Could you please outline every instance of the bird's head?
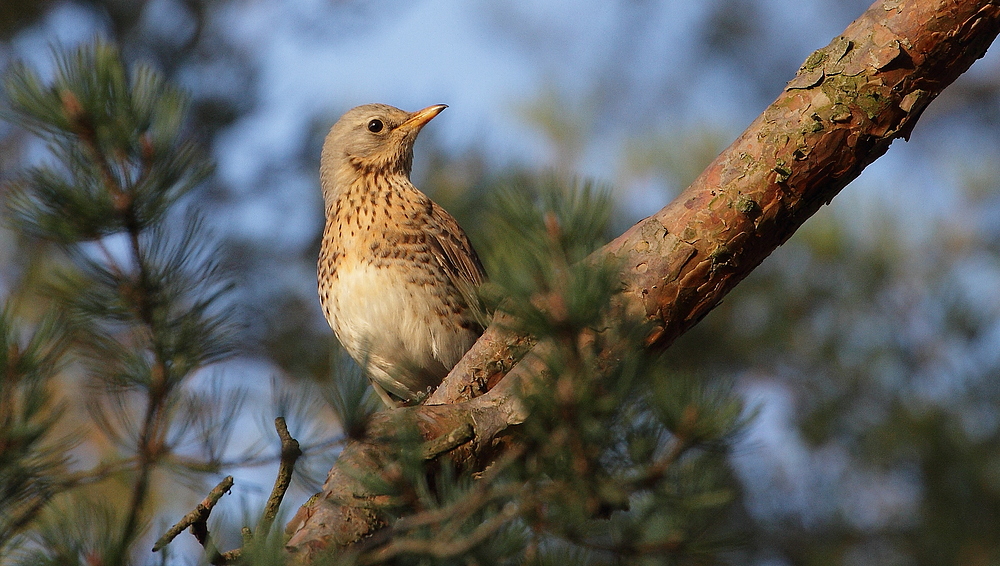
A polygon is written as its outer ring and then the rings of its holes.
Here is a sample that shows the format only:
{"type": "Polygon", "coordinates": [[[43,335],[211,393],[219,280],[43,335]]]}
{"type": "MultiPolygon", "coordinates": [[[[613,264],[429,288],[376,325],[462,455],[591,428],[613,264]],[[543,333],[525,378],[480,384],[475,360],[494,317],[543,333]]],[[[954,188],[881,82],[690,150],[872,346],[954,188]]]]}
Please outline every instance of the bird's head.
{"type": "Polygon", "coordinates": [[[445,108],[444,104],[435,105],[410,113],[385,104],[368,104],[353,108],[344,114],[331,129],[324,142],[321,159],[321,176],[326,180],[332,180],[341,175],[354,176],[358,174],[409,174],[412,163],[413,145],[421,128],[445,108]]]}

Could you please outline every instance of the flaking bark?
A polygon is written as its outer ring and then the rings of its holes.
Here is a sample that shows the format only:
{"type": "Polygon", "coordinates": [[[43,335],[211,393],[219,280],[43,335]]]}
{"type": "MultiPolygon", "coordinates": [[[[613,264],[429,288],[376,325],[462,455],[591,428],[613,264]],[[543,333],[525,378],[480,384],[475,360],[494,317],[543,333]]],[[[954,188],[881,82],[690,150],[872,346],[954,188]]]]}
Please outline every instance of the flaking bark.
{"type": "MultiPolygon", "coordinates": [[[[1000,4],[991,0],[880,0],[825,47],[811,54],[780,95],[673,203],[629,229],[594,255],[623,261],[621,311],[646,317],[655,328],[643,346],[661,350],[704,317],[731,290],[804,222],[884,152],[895,138],[907,138],[925,107],[985,52],[1000,30],[1000,4]]],[[[426,440],[434,439],[471,425],[474,437],[452,451],[457,459],[483,458],[508,426],[521,422],[526,416],[513,392],[536,377],[541,368],[536,355],[521,356],[534,345],[531,339],[503,330],[495,323],[445,380],[426,405],[382,413],[372,424],[370,440],[347,445],[330,474],[322,492],[305,504],[288,527],[293,535],[287,547],[305,564],[327,548],[355,543],[386,524],[377,511],[377,495],[364,492],[352,469],[379,470],[386,456],[377,439],[398,418],[414,418],[426,440]]]]}

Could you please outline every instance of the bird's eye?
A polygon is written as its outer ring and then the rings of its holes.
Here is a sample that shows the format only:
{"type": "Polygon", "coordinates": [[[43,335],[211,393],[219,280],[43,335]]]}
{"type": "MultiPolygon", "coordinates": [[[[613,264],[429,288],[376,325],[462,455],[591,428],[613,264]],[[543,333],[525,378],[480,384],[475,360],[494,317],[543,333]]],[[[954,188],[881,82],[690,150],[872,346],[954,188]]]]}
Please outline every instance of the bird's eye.
{"type": "Polygon", "coordinates": [[[370,132],[377,133],[383,130],[384,125],[382,121],[378,119],[372,119],[367,123],[367,128],[370,132]]]}

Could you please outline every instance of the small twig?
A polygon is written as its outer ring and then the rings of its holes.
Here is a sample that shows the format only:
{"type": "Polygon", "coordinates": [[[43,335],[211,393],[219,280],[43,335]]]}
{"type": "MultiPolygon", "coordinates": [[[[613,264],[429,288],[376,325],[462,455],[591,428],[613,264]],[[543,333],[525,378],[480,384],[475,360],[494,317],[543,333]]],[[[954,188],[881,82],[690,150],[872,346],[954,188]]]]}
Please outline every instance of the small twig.
{"type": "Polygon", "coordinates": [[[281,441],[281,455],[278,473],[272,491],[260,520],[258,532],[267,535],[277,515],[280,505],[290,483],[296,461],[302,454],[298,441],[291,437],[288,431],[284,417],[276,417],[275,422],[276,429],[281,441]]]}
{"type": "Polygon", "coordinates": [[[447,433],[424,443],[421,448],[422,452],[422,458],[428,460],[433,458],[440,454],[447,452],[468,441],[474,437],[473,427],[469,423],[464,423],[447,433]]]}
{"type": "Polygon", "coordinates": [[[250,545],[253,539],[253,534],[249,527],[245,526],[241,528],[242,543],[241,548],[234,549],[214,556],[211,562],[214,565],[234,564],[242,555],[243,550],[250,545]]]}
{"type": "Polygon", "coordinates": [[[524,452],[523,446],[517,446],[485,470],[469,493],[448,506],[427,510],[413,515],[401,517],[393,524],[393,531],[400,532],[415,529],[424,526],[442,522],[457,516],[465,517],[491,502],[507,497],[512,497],[522,490],[523,486],[511,484],[494,486],[492,482],[511,464],[519,460],[524,452]]]}
{"type": "Polygon", "coordinates": [[[186,515],[163,535],[155,544],[152,550],[156,552],[162,549],[187,528],[191,527],[194,534],[204,548],[208,540],[207,521],[212,510],[224,494],[228,492],[233,486],[233,476],[227,476],[214,488],[210,492],[202,502],[197,505],[195,509],[186,515]]]}
{"type": "Polygon", "coordinates": [[[470,534],[463,538],[450,541],[442,541],[434,539],[397,538],[388,545],[368,556],[362,557],[359,562],[363,564],[381,564],[396,556],[409,553],[426,555],[438,558],[453,557],[468,551],[484,541],[502,528],[521,513],[521,507],[513,502],[508,502],[499,513],[477,526],[470,534]]]}
{"type": "Polygon", "coordinates": [[[111,475],[130,469],[137,464],[137,458],[133,457],[114,461],[101,463],[92,468],[71,473],[63,477],[58,483],[59,489],[63,490],[104,480],[111,475]]]}
{"type": "Polygon", "coordinates": [[[238,548],[219,554],[211,563],[214,565],[220,565],[231,564],[237,561],[242,556],[242,548],[238,548]]]}
{"type": "MultiPolygon", "coordinates": [[[[245,468],[255,468],[269,466],[280,461],[281,453],[238,457],[230,459],[204,460],[171,453],[166,460],[171,464],[182,466],[196,471],[211,472],[221,469],[236,467],[245,468]]],[[[343,446],[348,440],[344,437],[334,437],[326,440],[299,446],[303,453],[312,452],[324,452],[343,446]]]]}
{"type": "Polygon", "coordinates": [[[114,257],[106,245],[103,238],[99,238],[94,241],[103,255],[106,263],[115,276],[121,281],[125,281],[126,277],[122,268],[118,264],[114,257]]]}
{"type": "Polygon", "coordinates": [[[250,544],[253,538],[253,534],[251,529],[244,525],[241,529],[241,535],[244,547],[250,544]]]}
{"type": "Polygon", "coordinates": [[[63,106],[63,111],[69,123],[71,131],[82,141],[85,148],[91,152],[91,156],[100,169],[105,188],[111,193],[116,205],[124,193],[124,190],[117,181],[105,154],[98,141],[91,118],[86,112],[75,93],[67,89],[60,91],[60,96],[63,106]]]}
{"type": "Polygon", "coordinates": [[[686,435],[678,435],[676,441],[667,453],[649,465],[643,473],[637,477],[629,479],[629,482],[638,489],[650,488],[663,479],[667,473],[687,451],[694,447],[696,443],[689,441],[686,435]]]}

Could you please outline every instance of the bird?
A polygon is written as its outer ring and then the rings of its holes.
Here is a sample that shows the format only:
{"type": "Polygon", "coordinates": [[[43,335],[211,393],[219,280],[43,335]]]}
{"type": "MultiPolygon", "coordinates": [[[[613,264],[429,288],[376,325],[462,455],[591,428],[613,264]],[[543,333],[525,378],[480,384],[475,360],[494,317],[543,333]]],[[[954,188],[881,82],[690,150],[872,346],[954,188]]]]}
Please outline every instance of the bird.
{"type": "Polygon", "coordinates": [[[320,184],[324,202],[325,222],[318,261],[318,291],[324,315],[346,352],[365,370],[376,393],[388,407],[418,404],[428,396],[483,332],[488,316],[477,293],[487,274],[465,231],[449,213],[415,187],[410,179],[414,143],[421,128],[448,106],[440,103],[411,113],[385,104],[365,104],[348,110],[332,127],[324,141],[320,162],[320,184]]]}

